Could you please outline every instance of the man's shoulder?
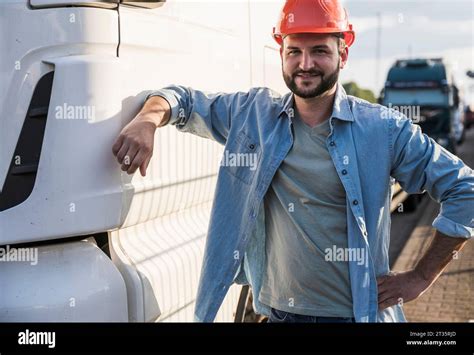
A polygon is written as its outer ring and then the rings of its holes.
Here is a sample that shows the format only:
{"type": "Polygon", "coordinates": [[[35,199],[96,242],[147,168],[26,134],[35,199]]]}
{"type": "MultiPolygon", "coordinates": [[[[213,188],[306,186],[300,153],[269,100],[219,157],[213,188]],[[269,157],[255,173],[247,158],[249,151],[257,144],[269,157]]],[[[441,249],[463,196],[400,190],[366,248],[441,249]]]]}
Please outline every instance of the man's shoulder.
{"type": "Polygon", "coordinates": [[[290,93],[281,94],[275,90],[268,87],[253,87],[248,90],[248,99],[253,103],[260,109],[267,110],[277,110],[282,109],[289,98],[290,93]]]}
{"type": "Polygon", "coordinates": [[[383,112],[388,108],[379,104],[373,103],[358,97],[350,95],[347,95],[348,102],[351,109],[356,119],[357,118],[366,118],[367,114],[371,114],[375,117],[379,116],[383,112]],[[361,117],[356,117],[356,115],[359,116],[361,117]]]}
{"type": "Polygon", "coordinates": [[[287,95],[282,95],[278,92],[275,90],[268,87],[265,87],[262,86],[258,87],[253,87],[249,89],[249,93],[253,94],[263,99],[266,98],[272,100],[280,100],[286,96],[287,95]]]}
{"type": "Polygon", "coordinates": [[[347,95],[347,99],[352,112],[356,121],[359,120],[381,120],[395,119],[397,120],[402,119],[407,119],[407,117],[398,111],[380,104],[370,102],[366,100],[351,95],[347,95]]]}

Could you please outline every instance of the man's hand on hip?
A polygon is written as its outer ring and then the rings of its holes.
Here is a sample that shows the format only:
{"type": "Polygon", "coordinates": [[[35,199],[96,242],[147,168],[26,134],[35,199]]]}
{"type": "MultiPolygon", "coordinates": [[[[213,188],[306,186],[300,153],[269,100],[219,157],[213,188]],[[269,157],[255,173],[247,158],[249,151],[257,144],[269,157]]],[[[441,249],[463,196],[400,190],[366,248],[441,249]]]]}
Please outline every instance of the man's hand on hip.
{"type": "Polygon", "coordinates": [[[432,282],[421,277],[414,269],[410,271],[397,273],[392,273],[388,275],[377,277],[378,291],[378,305],[380,311],[386,308],[397,304],[401,302],[405,303],[417,298],[428,289],[432,282]]]}

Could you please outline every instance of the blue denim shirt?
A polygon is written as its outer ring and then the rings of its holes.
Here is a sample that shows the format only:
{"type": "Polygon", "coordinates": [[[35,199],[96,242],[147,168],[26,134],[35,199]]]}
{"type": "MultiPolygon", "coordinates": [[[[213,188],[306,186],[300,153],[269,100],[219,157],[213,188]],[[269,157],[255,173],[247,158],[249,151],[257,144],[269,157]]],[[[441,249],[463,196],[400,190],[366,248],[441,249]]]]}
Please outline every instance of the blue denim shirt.
{"type": "MultiPolygon", "coordinates": [[[[419,126],[412,124],[411,120],[393,110],[347,95],[340,84],[337,90],[330,122],[331,131],[326,141],[327,147],[345,190],[347,198],[347,216],[348,248],[361,248],[369,261],[363,264],[349,260],[349,270],[355,322],[406,322],[401,304],[378,311],[376,276],[389,274],[389,257],[391,182],[395,178],[407,193],[420,193],[425,191],[442,206],[432,226],[448,236],[468,238],[473,237],[474,185],[474,172],[460,160],[422,133],[419,126]]],[[[171,123],[179,130],[214,140],[224,145],[229,152],[236,153],[257,154],[257,168],[220,165],[195,308],[195,321],[212,322],[229,288],[233,283],[250,284],[253,292],[253,307],[258,314],[270,315],[270,307],[258,302],[265,262],[265,221],[263,200],[275,173],[293,145],[293,138],[291,129],[294,97],[291,92],[283,96],[267,88],[253,88],[246,92],[211,94],[181,86],[170,86],[149,94],[164,97],[171,105],[171,123]]]]}

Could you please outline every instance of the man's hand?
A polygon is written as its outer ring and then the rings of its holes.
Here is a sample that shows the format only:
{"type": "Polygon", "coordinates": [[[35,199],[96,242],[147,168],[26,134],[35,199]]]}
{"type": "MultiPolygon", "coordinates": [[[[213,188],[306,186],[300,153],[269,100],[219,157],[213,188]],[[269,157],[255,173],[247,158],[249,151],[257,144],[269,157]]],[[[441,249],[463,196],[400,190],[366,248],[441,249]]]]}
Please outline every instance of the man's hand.
{"type": "Polygon", "coordinates": [[[117,158],[118,162],[122,165],[121,169],[129,174],[133,174],[139,166],[142,177],[146,175],[146,170],[153,154],[154,136],[156,129],[156,125],[153,123],[145,120],[141,120],[138,116],[125,127],[124,127],[112,148],[113,153],[117,158]]]}
{"type": "Polygon", "coordinates": [[[447,236],[437,230],[428,249],[419,261],[414,269],[410,271],[398,273],[377,277],[378,291],[378,302],[379,310],[392,306],[400,302],[406,303],[417,298],[421,295],[435,282],[442,272],[453,258],[464,246],[467,242],[466,238],[453,237],[447,236]]]}
{"type": "Polygon", "coordinates": [[[378,291],[378,307],[380,311],[386,308],[397,304],[401,302],[405,303],[417,298],[427,290],[434,280],[426,280],[414,270],[397,273],[392,273],[388,275],[377,277],[378,291]]]}
{"type": "Polygon", "coordinates": [[[139,167],[142,176],[146,176],[146,170],[153,154],[154,138],[155,132],[157,127],[165,126],[169,121],[171,108],[167,100],[159,96],[151,96],[145,103],[139,114],[127,125],[122,130],[112,148],[113,153],[116,157],[123,171],[127,171],[128,174],[133,174],[139,167]]]}

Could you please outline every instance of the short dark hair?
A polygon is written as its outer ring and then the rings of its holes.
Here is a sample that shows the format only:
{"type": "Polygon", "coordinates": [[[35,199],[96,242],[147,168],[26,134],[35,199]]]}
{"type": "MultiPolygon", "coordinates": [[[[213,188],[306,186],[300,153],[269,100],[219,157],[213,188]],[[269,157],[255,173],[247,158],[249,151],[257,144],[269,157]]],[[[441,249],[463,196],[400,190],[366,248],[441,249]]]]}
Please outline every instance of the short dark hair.
{"type": "MultiPolygon", "coordinates": [[[[344,51],[346,47],[346,43],[344,38],[344,34],[342,33],[333,33],[332,35],[338,39],[337,43],[338,49],[339,54],[340,54],[344,51]]],[[[282,48],[284,48],[284,39],[287,35],[288,34],[283,34],[282,37],[282,48]]]]}
{"type": "Polygon", "coordinates": [[[342,33],[335,33],[334,36],[338,38],[338,40],[337,42],[339,54],[340,54],[344,51],[346,47],[346,43],[344,38],[344,34],[342,33]]]}

